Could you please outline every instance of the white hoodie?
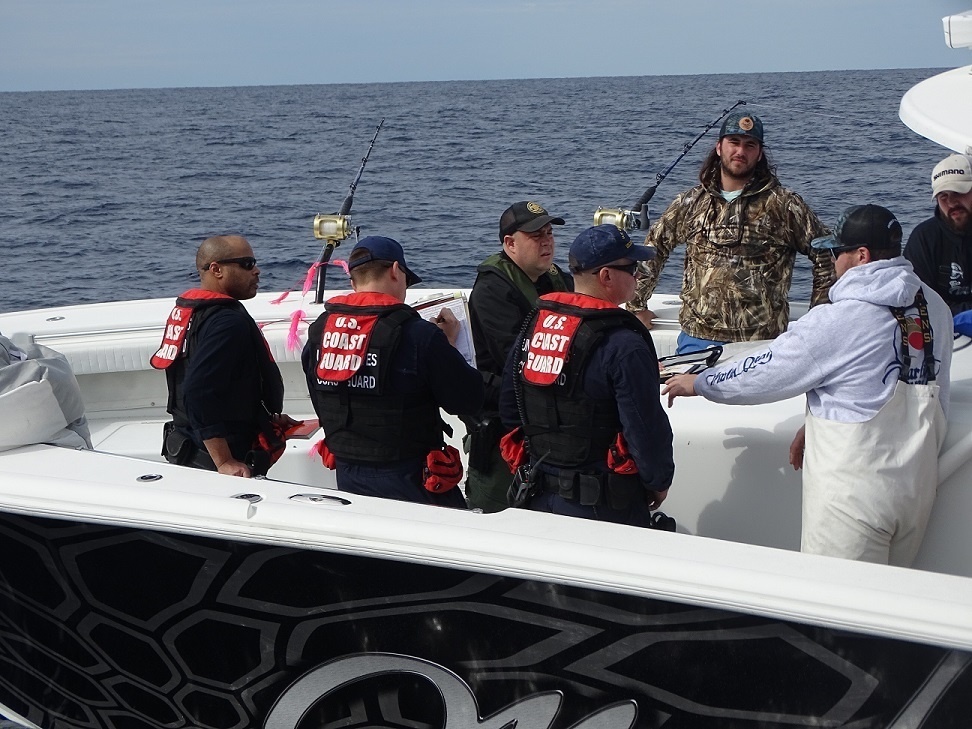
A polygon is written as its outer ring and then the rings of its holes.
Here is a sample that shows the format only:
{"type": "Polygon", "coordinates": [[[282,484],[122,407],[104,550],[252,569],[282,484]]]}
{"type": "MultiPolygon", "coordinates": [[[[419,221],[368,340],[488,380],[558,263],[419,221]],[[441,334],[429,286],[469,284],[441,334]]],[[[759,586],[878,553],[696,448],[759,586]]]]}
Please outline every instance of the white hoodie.
{"type": "MultiPolygon", "coordinates": [[[[949,400],[949,377],[953,340],[953,324],[950,309],[936,292],[920,283],[909,261],[901,257],[856,266],[846,271],[830,289],[831,304],[814,307],[764,349],[739,360],[702,372],[695,381],[695,392],[714,402],[734,404],[757,404],[776,401],[806,393],[812,415],[837,422],[863,422],[872,419],[893,394],[901,368],[899,324],[887,307],[911,306],[920,286],[924,291],[933,335],[936,381],[940,388],[940,401],[947,416],[949,400]]],[[[924,356],[919,328],[910,326],[912,382],[917,382],[924,356]]],[[[914,322],[917,309],[907,309],[905,319],[914,322]]]]}

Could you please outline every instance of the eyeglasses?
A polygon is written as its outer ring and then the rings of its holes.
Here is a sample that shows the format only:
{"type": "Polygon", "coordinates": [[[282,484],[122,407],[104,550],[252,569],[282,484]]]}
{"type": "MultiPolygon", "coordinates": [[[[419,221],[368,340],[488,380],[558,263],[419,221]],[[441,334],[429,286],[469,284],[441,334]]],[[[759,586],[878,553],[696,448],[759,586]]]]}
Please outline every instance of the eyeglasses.
{"type": "Polygon", "coordinates": [[[601,270],[607,268],[621,271],[633,276],[637,275],[639,265],[638,261],[626,264],[605,265],[598,268],[593,273],[597,273],[601,270]]]}
{"type": "Polygon", "coordinates": [[[236,258],[225,259],[213,261],[210,266],[214,263],[221,264],[234,264],[239,266],[246,271],[251,271],[257,264],[255,257],[238,257],[236,258]]]}

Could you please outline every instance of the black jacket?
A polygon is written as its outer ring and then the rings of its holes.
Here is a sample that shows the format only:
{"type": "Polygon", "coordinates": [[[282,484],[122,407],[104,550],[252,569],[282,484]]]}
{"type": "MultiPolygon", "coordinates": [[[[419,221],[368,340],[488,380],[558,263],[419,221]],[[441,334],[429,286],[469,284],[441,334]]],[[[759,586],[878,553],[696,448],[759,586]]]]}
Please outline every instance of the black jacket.
{"type": "Polygon", "coordinates": [[[190,426],[188,434],[199,448],[203,448],[203,441],[215,437],[225,437],[235,458],[242,459],[270,415],[281,411],[283,404],[283,383],[279,370],[272,360],[256,324],[243,307],[218,307],[194,330],[190,328],[188,358],[175,364],[185,368],[182,384],[182,398],[190,426]]]}
{"type": "Polygon", "coordinates": [[[934,216],[917,225],[909,237],[903,256],[911,262],[918,277],[936,291],[950,307],[953,315],[972,308],[972,228],[961,234],[948,225],[937,207],[934,216]]]}
{"type": "MultiPolygon", "coordinates": [[[[484,410],[493,413],[498,412],[499,384],[508,354],[525,318],[536,304],[536,300],[542,295],[565,289],[557,286],[554,277],[547,273],[541,275],[535,285],[537,294],[529,301],[517,286],[497,268],[488,264],[494,257],[492,256],[477,268],[477,277],[470,295],[469,306],[477,368],[483,375],[486,385],[484,410]]],[[[573,279],[558,268],[557,273],[566,286],[566,290],[573,290],[573,279]]],[[[498,257],[510,265],[515,265],[502,251],[498,257]]]]}

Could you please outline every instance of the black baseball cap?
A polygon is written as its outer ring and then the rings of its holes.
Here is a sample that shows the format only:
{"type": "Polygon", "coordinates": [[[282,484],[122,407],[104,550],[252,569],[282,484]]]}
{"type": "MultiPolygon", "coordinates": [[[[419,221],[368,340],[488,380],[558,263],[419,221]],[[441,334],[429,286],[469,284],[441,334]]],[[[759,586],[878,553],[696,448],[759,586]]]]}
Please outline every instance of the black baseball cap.
{"type": "Polygon", "coordinates": [[[902,228],[891,211],[879,205],[869,204],[849,207],[840,215],[831,235],[815,239],[810,243],[813,248],[820,250],[868,248],[875,250],[900,250],[902,238],[902,228]]]}
{"type": "Polygon", "coordinates": [[[523,201],[515,203],[505,210],[500,219],[499,228],[499,236],[501,243],[506,235],[511,235],[518,231],[529,233],[537,231],[548,224],[559,225],[565,225],[564,218],[549,215],[545,209],[538,203],[530,201],[523,201]]]}

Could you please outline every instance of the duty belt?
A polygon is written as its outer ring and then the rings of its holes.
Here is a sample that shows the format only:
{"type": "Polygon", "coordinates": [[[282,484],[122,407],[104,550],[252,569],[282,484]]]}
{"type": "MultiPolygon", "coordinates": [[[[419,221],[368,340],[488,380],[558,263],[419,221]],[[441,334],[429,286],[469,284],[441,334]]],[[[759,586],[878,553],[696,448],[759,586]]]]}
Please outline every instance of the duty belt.
{"type": "Polygon", "coordinates": [[[595,506],[601,503],[602,488],[606,485],[606,474],[600,473],[580,473],[576,471],[561,469],[558,475],[543,472],[541,476],[544,492],[556,493],[566,500],[575,501],[585,506],[595,506]]]}
{"type": "Polygon", "coordinates": [[[625,476],[608,472],[585,473],[562,468],[557,475],[546,472],[540,473],[540,484],[545,492],[554,493],[569,501],[576,502],[583,506],[593,506],[606,505],[613,509],[624,509],[629,507],[633,499],[639,496],[644,497],[644,489],[638,476],[625,476]]]}

